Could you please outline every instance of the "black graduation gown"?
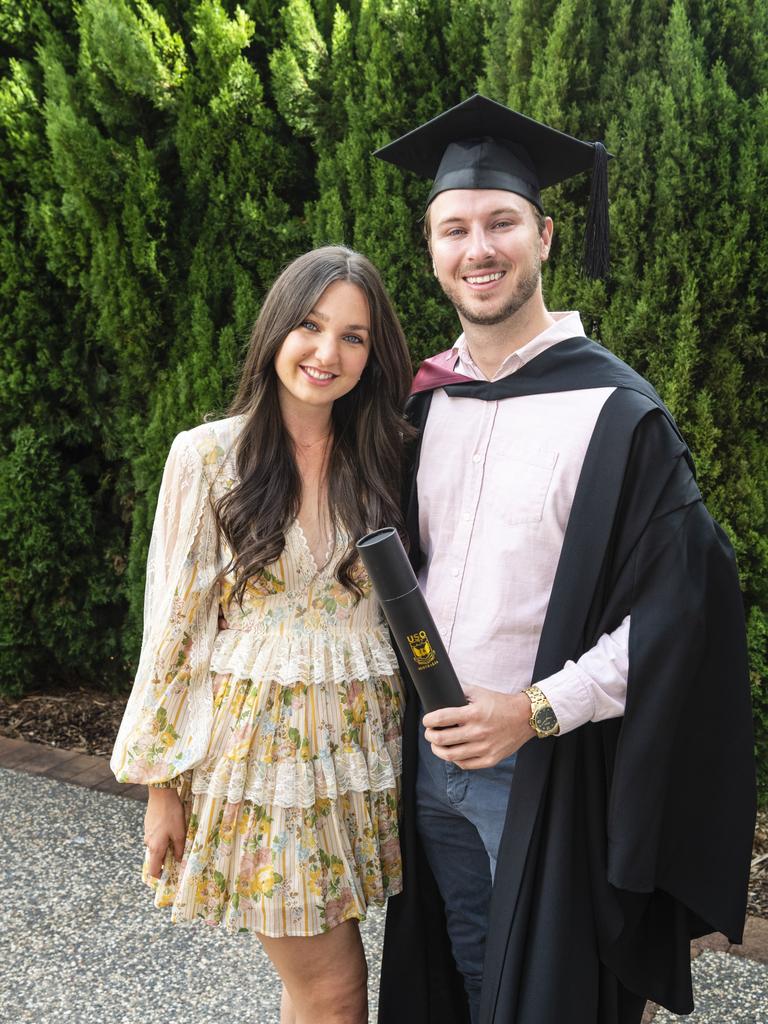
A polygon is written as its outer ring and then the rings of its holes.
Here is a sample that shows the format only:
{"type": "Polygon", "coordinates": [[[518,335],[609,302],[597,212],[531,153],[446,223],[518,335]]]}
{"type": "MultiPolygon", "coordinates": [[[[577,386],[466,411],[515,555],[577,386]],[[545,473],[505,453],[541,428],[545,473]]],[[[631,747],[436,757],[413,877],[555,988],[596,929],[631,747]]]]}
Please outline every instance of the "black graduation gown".
{"type": "MultiPolygon", "coordinates": [[[[543,679],[578,657],[631,612],[627,698],[624,718],[586,725],[558,738],[529,741],[519,752],[498,859],[490,911],[480,1016],[482,1024],[618,1024],[638,1021],[638,1007],[646,997],[680,1014],[692,1011],[689,939],[718,930],[735,942],[741,940],[756,806],[752,729],[742,600],[731,546],[702,503],[689,454],[668,412],[651,386],[608,351],[584,338],[556,345],[501,382],[486,385],[488,396],[499,397],[610,386],[616,389],[601,411],[584,461],[542,631],[533,680],[543,679]]],[[[418,706],[410,688],[404,730],[403,823],[404,893],[388,901],[378,1024],[463,1024],[469,1019],[462,985],[451,958],[439,894],[419,844],[413,819],[418,706]]],[[[412,552],[418,553],[417,450],[407,519],[412,552]]],[[[409,416],[423,431],[432,391],[413,396],[409,416]]],[[[478,393],[476,383],[446,386],[449,395],[478,393]]]]}

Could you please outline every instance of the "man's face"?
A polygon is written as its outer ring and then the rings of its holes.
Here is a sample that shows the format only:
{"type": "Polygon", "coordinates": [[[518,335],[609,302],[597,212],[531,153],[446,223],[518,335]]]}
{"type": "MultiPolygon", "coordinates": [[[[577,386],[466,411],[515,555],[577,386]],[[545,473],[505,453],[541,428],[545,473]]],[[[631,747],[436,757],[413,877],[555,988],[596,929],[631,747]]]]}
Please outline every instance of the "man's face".
{"type": "Polygon", "coordinates": [[[445,293],[465,322],[481,325],[494,325],[504,322],[540,292],[541,262],[548,257],[552,233],[552,221],[547,217],[545,231],[540,235],[531,204],[524,198],[507,190],[450,190],[440,193],[430,206],[431,246],[434,271],[445,293]]]}

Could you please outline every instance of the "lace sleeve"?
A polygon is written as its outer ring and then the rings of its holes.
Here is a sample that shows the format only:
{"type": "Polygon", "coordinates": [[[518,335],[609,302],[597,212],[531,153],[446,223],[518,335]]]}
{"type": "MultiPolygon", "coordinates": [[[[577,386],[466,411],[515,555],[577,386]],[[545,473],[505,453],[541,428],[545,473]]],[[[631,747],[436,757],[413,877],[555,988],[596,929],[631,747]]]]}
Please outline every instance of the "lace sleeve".
{"type": "Polygon", "coordinates": [[[218,593],[212,585],[218,570],[215,520],[209,498],[209,487],[200,455],[183,432],[173,442],[163,475],[148,556],[145,596],[143,640],[138,670],[111,759],[110,765],[118,781],[146,784],[165,783],[196,765],[204,756],[209,739],[212,707],[208,668],[217,628],[218,593]]]}

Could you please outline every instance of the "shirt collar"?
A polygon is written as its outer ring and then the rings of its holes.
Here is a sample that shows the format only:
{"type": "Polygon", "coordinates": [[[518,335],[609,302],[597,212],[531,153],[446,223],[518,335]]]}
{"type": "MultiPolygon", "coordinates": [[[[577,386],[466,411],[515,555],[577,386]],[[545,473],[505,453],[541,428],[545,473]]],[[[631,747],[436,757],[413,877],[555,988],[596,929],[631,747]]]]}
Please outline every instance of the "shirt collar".
{"type": "MultiPolygon", "coordinates": [[[[505,358],[491,380],[498,380],[518,370],[533,358],[554,345],[570,338],[586,336],[578,311],[550,312],[555,322],[523,346],[505,358]]],[[[472,358],[465,336],[463,332],[454,344],[453,353],[458,361],[454,367],[456,371],[477,379],[486,379],[472,358]]]]}

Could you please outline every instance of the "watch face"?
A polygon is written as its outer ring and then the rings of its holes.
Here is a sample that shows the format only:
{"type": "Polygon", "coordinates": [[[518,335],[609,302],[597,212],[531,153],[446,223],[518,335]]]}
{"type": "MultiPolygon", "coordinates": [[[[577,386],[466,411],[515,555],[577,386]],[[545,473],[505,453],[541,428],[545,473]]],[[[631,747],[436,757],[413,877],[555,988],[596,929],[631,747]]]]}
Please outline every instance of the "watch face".
{"type": "Polygon", "coordinates": [[[548,706],[546,706],[536,711],[534,717],[535,725],[539,732],[544,733],[548,733],[554,731],[558,724],[556,716],[552,708],[548,706]]]}

